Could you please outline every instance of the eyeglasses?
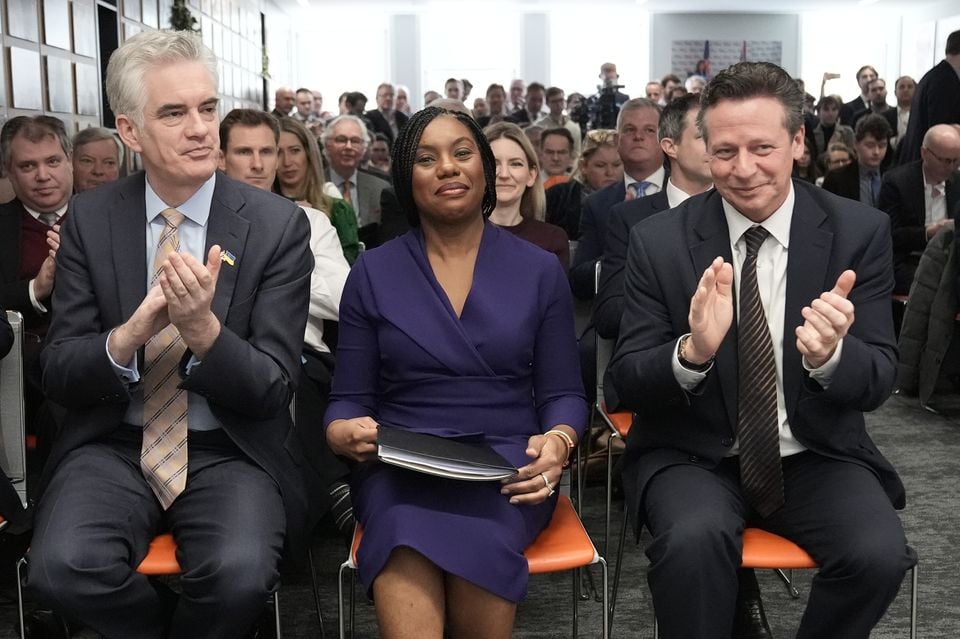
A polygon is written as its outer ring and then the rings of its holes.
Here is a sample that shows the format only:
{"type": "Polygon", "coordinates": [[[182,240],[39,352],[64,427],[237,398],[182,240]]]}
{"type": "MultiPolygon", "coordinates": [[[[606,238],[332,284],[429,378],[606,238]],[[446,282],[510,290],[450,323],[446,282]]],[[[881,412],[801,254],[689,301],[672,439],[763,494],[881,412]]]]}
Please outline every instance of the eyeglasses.
{"type": "Polygon", "coordinates": [[[942,163],[947,165],[951,165],[960,164],[960,157],[952,158],[946,158],[942,157],[935,152],[928,146],[924,146],[923,149],[924,149],[937,160],[942,163]]]}
{"type": "Polygon", "coordinates": [[[345,136],[337,136],[332,139],[334,143],[338,146],[346,146],[348,145],[359,148],[362,148],[364,144],[364,139],[357,137],[353,137],[349,138],[345,136]]]}
{"type": "Polygon", "coordinates": [[[543,150],[542,155],[549,157],[561,157],[570,155],[570,149],[563,149],[561,150],[543,150]]]}

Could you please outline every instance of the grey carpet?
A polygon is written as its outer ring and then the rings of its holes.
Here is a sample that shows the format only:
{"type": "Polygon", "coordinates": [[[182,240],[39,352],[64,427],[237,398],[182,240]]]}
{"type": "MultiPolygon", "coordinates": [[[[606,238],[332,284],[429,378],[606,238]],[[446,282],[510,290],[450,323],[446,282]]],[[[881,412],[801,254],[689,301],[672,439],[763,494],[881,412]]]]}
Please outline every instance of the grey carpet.
{"type": "MultiPolygon", "coordinates": [[[[920,580],[919,635],[925,639],[955,639],[960,636],[960,584],[955,574],[960,543],[960,510],[956,507],[960,482],[960,396],[935,397],[939,415],[923,410],[910,398],[894,396],[879,410],[868,416],[868,428],[880,448],[898,469],[907,485],[908,505],[902,516],[909,540],[920,556],[920,580]]],[[[519,609],[515,637],[526,639],[550,639],[570,636],[572,579],[566,574],[531,577],[529,596],[519,609]]],[[[645,579],[646,559],[641,550],[628,539],[624,563],[624,575],[615,617],[614,637],[648,638],[653,636],[651,605],[645,579]]],[[[809,588],[811,574],[805,570],[794,573],[801,598],[793,600],[771,571],[759,574],[767,614],[776,638],[782,639],[794,636],[809,588]]],[[[284,638],[314,638],[320,635],[307,571],[287,575],[280,595],[284,638]]],[[[327,637],[337,637],[337,569],[345,556],[345,544],[330,530],[320,530],[312,547],[319,574],[322,607],[327,637]]],[[[872,635],[878,639],[908,637],[909,581],[905,582],[898,598],[872,635]]],[[[603,528],[603,487],[591,484],[585,494],[585,524],[599,544],[603,528]]],[[[580,604],[580,637],[600,637],[601,605],[590,599],[580,604]]],[[[373,607],[358,590],[355,637],[377,637],[373,607]]],[[[0,606],[0,639],[16,638],[16,606],[0,606]]],[[[614,529],[619,531],[620,513],[616,503],[614,529]]],[[[614,549],[610,548],[611,580],[614,549]]],[[[593,569],[597,585],[601,571],[593,569]]]]}

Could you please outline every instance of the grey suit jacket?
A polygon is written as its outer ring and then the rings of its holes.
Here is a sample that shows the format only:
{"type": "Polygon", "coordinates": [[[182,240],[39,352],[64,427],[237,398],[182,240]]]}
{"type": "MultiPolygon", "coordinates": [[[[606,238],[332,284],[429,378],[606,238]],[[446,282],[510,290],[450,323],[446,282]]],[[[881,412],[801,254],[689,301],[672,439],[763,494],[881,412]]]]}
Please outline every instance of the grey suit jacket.
{"type": "MultiPolygon", "coordinates": [[[[249,458],[276,480],[283,496],[288,528],[287,545],[295,553],[303,547],[309,492],[319,488],[313,485],[292,427],[289,406],[299,375],[301,351],[309,301],[309,283],[313,260],[309,248],[310,228],[305,214],[292,202],[217,174],[207,231],[206,250],[216,243],[236,257],[234,265],[222,264],[211,309],[222,324],[220,335],[201,363],[184,376],[180,387],[204,397],[228,435],[249,458]]],[[[48,397],[67,408],[67,417],[44,470],[43,486],[69,451],[109,434],[121,424],[130,396],[128,387],[115,375],[105,350],[108,333],[131,316],[146,294],[146,270],[144,174],[140,173],[78,195],[71,201],[70,212],[62,228],[54,296],[56,308],[42,357],[44,390],[48,397]]]]}

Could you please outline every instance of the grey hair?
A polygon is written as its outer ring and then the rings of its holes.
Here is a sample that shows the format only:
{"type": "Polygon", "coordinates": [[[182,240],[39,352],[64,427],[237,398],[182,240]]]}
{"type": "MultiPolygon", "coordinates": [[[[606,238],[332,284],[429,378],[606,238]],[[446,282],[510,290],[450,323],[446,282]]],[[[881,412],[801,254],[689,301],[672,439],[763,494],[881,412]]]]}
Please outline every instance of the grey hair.
{"type": "Polygon", "coordinates": [[[362,119],[354,115],[349,114],[345,114],[336,117],[329,122],[322,133],[320,139],[321,144],[324,149],[324,153],[326,153],[325,147],[328,140],[333,137],[334,130],[337,124],[344,121],[351,121],[357,123],[361,129],[361,137],[364,141],[364,151],[370,144],[372,139],[365,123],[362,119]]]}
{"type": "Polygon", "coordinates": [[[118,152],[118,163],[122,164],[124,156],[124,148],[117,136],[107,129],[99,127],[88,127],[75,135],[73,139],[73,145],[74,151],[87,144],[100,141],[110,140],[117,146],[118,152]]]}
{"type": "Polygon", "coordinates": [[[219,86],[216,55],[202,43],[200,36],[194,32],[161,30],[142,32],[128,39],[110,55],[106,76],[106,89],[109,105],[115,115],[125,115],[139,127],[143,127],[146,96],[144,77],[148,71],[162,65],[180,62],[198,62],[204,65],[209,73],[215,88],[219,86]]]}
{"type": "Polygon", "coordinates": [[[616,126],[618,133],[621,129],[623,117],[626,112],[644,109],[654,109],[659,116],[662,110],[661,106],[657,103],[646,98],[633,98],[623,103],[620,108],[617,119],[616,126]]]}
{"type": "Polygon", "coordinates": [[[12,142],[19,134],[32,143],[39,143],[47,137],[53,137],[57,139],[64,153],[69,160],[73,149],[70,138],[67,134],[64,123],[59,119],[52,116],[42,115],[34,116],[17,116],[7,121],[0,130],[0,160],[4,169],[9,170],[12,159],[12,142]]]}

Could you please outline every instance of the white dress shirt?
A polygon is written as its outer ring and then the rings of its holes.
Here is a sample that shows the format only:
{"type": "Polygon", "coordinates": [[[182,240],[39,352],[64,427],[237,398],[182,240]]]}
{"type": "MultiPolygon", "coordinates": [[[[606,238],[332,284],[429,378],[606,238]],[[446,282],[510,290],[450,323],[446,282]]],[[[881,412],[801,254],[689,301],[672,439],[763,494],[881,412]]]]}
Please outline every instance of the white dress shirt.
{"type": "Polygon", "coordinates": [[[925,225],[929,225],[944,220],[947,216],[947,211],[945,189],[945,181],[942,181],[937,184],[931,184],[926,181],[926,177],[924,174],[925,225]],[[933,198],[933,190],[935,186],[939,193],[939,197],[933,198]]]}
{"type": "Polygon", "coordinates": [[[325,214],[319,210],[302,206],[311,227],[310,247],[314,257],[314,266],[311,275],[309,312],[304,337],[305,344],[316,351],[329,353],[330,349],[323,340],[323,319],[339,320],[339,307],[344,285],[350,268],[343,254],[341,245],[336,231],[325,214]]]}
{"type": "MultiPolygon", "coordinates": [[[[759,249],[757,261],[757,283],[772,342],[776,368],[777,408],[781,457],[802,452],[806,448],[793,437],[788,421],[783,388],[783,371],[784,323],[790,230],[795,197],[792,185],[790,193],[780,208],[760,224],[770,233],[759,249]]],[[[733,260],[735,306],[739,317],[739,300],[740,272],[746,256],[746,242],[742,235],[756,224],[741,214],[727,200],[722,201],[729,234],[733,260]]],[[[839,363],[843,340],[839,341],[832,357],[818,369],[812,369],[804,359],[803,365],[812,379],[816,380],[823,388],[827,388],[839,363]]],[[[701,383],[713,367],[704,372],[693,371],[682,366],[676,353],[672,363],[673,372],[679,384],[686,390],[691,390],[701,383]]],[[[733,455],[738,453],[740,443],[737,439],[728,454],[733,455]]]]}
{"type": "Polygon", "coordinates": [[[636,182],[646,181],[651,184],[645,189],[644,197],[652,195],[661,191],[665,176],[665,169],[661,165],[656,171],[641,180],[635,179],[624,172],[624,181],[628,193],[630,185],[636,182]]]}

